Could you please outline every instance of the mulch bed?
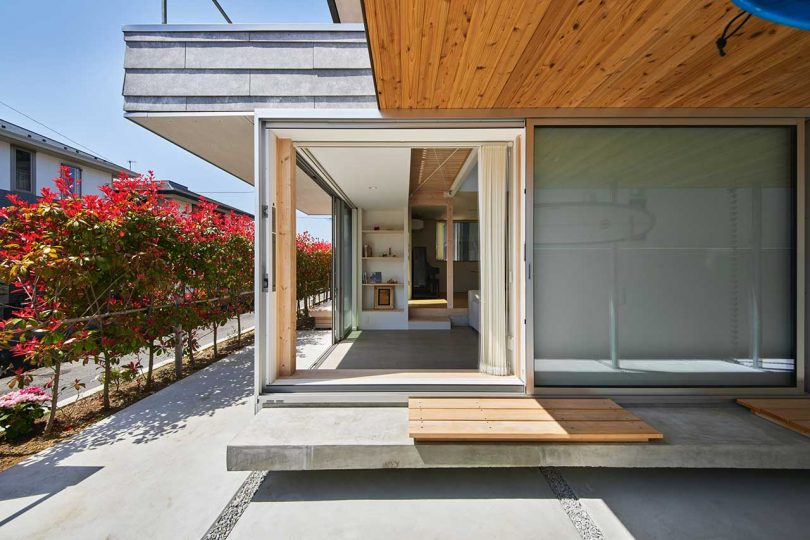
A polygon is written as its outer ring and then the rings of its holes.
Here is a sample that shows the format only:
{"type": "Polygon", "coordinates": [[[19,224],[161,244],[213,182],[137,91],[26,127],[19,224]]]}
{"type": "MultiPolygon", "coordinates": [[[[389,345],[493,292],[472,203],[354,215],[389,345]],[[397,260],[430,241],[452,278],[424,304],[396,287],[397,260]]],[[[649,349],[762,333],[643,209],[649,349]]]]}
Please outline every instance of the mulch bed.
{"type": "MultiPolygon", "coordinates": [[[[29,438],[11,443],[0,439],[0,472],[5,470],[35,454],[52,446],[58,442],[68,438],[89,426],[176,382],[173,362],[153,370],[153,383],[149,390],[144,389],[145,373],[136,381],[121,384],[117,391],[113,385],[110,389],[110,397],[111,407],[104,411],[101,391],[66,406],[57,411],[54,434],[47,436],[43,434],[47,417],[37,420],[34,432],[29,438]]],[[[242,334],[241,344],[237,344],[236,337],[219,344],[215,359],[212,347],[195,354],[195,364],[191,366],[188,357],[184,358],[182,379],[247,346],[253,344],[254,336],[251,330],[242,334]]]]}

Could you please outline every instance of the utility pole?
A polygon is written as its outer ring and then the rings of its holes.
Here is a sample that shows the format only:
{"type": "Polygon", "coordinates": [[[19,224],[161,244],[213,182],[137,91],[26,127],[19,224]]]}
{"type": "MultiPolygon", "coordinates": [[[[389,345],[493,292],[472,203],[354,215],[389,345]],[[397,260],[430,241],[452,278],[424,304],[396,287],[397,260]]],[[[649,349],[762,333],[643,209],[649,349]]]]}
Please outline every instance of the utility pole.
{"type": "Polygon", "coordinates": [[[168,0],[162,0],[162,24],[167,24],[167,4],[168,0]]]}
{"type": "Polygon", "coordinates": [[[132,164],[135,163],[137,163],[137,161],[133,160],[127,160],[128,164],[128,168],[130,171],[134,169],[132,169],[132,164]]]}

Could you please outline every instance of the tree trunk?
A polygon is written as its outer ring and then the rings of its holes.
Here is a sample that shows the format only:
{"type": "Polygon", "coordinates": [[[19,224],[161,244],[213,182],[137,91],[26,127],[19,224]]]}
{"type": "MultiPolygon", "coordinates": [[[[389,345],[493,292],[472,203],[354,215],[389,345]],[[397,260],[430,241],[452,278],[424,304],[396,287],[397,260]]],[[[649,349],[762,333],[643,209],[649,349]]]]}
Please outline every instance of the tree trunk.
{"type": "Polygon", "coordinates": [[[238,312],[236,317],[237,321],[237,345],[241,347],[241,316],[238,312]]]}
{"type": "Polygon", "coordinates": [[[175,375],[176,379],[179,380],[182,376],[183,343],[182,326],[178,325],[174,329],[175,337],[174,335],[175,343],[175,359],[174,357],[175,375]]]}
{"type": "Polygon", "coordinates": [[[54,373],[52,390],[51,405],[48,418],[45,429],[45,434],[50,436],[53,432],[57,408],[59,387],[61,367],[61,362],[58,358],[54,368],[54,373]]]}
{"type": "Polygon", "coordinates": [[[193,346],[193,330],[189,330],[187,333],[187,337],[188,341],[187,346],[188,349],[189,363],[192,370],[195,369],[194,347],[193,346]]]}
{"type": "Polygon", "coordinates": [[[216,360],[218,355],[217,334],[217,325],[215,322],[213,325],[213,352],[214,360],[216,360]]]}
{"type": "Polygon", "coordinates": [[[103,410],[109,410],[111,406],[110,401],[110,393],[111,365],[106,351],[102,351],[102,356],[104,367],[103,399],[103,410]]]}
{"type": "Polygon", "coordinates": [[[151,341],[149,345],[149,355],[147,372],[146,383],[145,387],[148,391],[152,385],[153,374],[154,352],[155,352],[154,341],[151,341]]]}

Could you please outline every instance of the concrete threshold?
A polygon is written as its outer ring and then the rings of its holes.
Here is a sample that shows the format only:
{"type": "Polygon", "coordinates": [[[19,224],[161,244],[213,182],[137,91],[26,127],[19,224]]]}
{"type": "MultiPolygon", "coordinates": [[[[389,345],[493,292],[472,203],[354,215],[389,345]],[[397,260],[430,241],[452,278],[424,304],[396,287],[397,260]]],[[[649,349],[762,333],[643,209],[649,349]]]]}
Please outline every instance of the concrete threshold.
{"type": "Polygon", "coordinates": [[[649,443],[415,443],[408,435],[408,409],[400,406],[288,407],[263,408],[227,447],[227,469],[233,471],[268,470],[279,471],[407,468],[529,467],[542,466],[578,467],[667,468],[810,469],[810,439],[769,422],[732,403],[703,405],[631,406],[625,407],[664,433],[664,440],[649,443]]]}

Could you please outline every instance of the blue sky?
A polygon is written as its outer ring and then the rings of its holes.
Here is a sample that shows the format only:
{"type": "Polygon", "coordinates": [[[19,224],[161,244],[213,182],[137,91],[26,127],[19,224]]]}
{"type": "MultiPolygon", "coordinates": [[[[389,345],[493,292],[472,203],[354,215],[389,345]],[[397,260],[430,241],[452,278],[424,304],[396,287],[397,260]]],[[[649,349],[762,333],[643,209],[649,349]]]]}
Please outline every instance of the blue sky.
{"type": "MultiPolygon", "coordinates": [[[[161,0],[1,0],[0,8],[0,100],[80,143],[102,157],[124,166],[134,159],[133,169],[139,171],[154,170],[158,177],[177,181],[209,197],[248,211],[253,211],[252,187],[123,118],[121,90],[123,79],[123,39],[121,28],[126,24],[160,24],[161,0]]],[[[219,0],[234,23],[307,22],[331,22],[326,0],[219,0]]],[[[169,0],[169,23],[223,23],[223,19],[210,0],[169,0]]],[[[75,146],[71,142],[0,104],[0,118],[75,146]]],[[[328,219],[300,220],[298,228],[307,228],[321,238],[330,238],[328,219]]]]}

